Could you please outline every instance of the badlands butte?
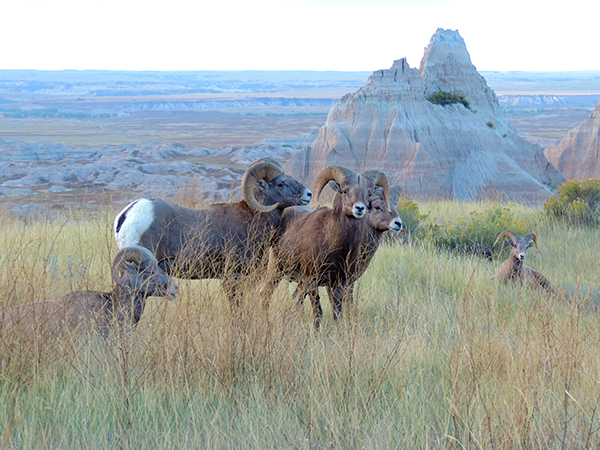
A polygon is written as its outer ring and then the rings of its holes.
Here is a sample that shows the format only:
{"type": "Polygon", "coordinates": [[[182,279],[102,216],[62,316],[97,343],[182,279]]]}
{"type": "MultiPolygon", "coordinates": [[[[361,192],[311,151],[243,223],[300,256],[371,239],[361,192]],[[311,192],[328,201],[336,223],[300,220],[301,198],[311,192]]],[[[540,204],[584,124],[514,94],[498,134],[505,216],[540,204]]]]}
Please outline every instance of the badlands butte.
{"type": "MultiPolygon", "coordinates": [[[[234,108],[238,112],[245,107],[255,113],[266,105],[284,111],[281,116],[288,119],[286,111],[308,111],[305,116],[323,114],[324,125],[304,134],[269,138],[250,145],[207,146],[151,141],[141,143],[128,140],[119,145],[71,146],[55,142],[11,140],[4,127],[0,129],[0,199],[4,210],[39,211],[30,204],[41,204],[53,209],[77,202],[93,206],[108,200],[123,203],[137,196],[172,199],[184,191],[196,199],[212,201],[240,198],[239,186],[244,170],[253,160],[267,156],[285,163],[286,171],[310,187],[319,172],[328,165],[343,165],[353,170],[380,169],[413,200],[452,199],[461,201],[491,199],[536,205],[544,202],[565,179],[600,176],[599,153],[600,105],[579,125],[567,133],[562,142],[551,141],[545,150],[532,139],[525,139],[507,117],[506,111],[524,101],[530,110],[550,104],[575,107],[582,102],[598,102],[600,91],[559,95],[504,96],[503,104],[471,61],[465,42],[457,31],[438,29],[429,42],[418,68],[412,68],[404,58],[394,61],[390,68],[374,71],[358,89],[349,90],[363,74],[346,74],[338,80],[305,80],[307,90],[324,83],[342,96],[336,100],[321,98],[276,98],[267,94],[250,93],[245,101],[218,100],[218,94],[224,88],[216,83],[202,89],[210,91],[210,101],[164,101],[151,96],[152,85],[135,84],[140,91],[147,91],[147,100],[125,102],[128,92],[111,92],[112,98],[124,98],[121,106],[113,110],[90,85],[67,84],[56,87],[56,81],[37,82],[35,88],[7,78],[18,76],[8,73],[0,83],[0,124],[14,118],[16,106],[30,113],[52,105],[58,91],[72,89],[71,97],[54,110],[73,121],[82,120],[92,124],[102,113],[115,119],[133,112],[182,109],[197,110],[234,108]],[[10,89],[20,94],[10,99],[10,89]]],[[[177,88],[187,95],[194,90],[182,74],[177,88]]],[[[588,74],[600,87],[600,71],[588,74]]],[[[289,82],[286,89],[298,89],[299,84],[289,82]]],[[[235,90],[252,89],[247,85],[236,85],[235,90]]],[[[512,87],[524,89],[516,79],[512,87]]],[[[552,86],[556,79],[547,79],[548,86],[552,86]]],[[[115,89],[122,89],[124,84],[115,83],[115,89]]]]}

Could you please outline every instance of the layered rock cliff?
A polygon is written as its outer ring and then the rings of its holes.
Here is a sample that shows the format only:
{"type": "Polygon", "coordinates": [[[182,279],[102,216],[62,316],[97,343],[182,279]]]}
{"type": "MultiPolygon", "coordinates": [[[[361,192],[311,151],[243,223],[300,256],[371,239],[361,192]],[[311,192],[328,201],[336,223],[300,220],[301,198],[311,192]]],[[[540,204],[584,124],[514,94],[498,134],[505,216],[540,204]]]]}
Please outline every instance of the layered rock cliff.
{"type": "Polygon", "coordinates": [[[541,148],[524,140],[509,122],[501,117],[499,105],[494,93],[472,63],[463,40],[457,31],[438,29],[426,49],[419,69],[411,68],[405,59],[396,60],[391,68],[374,72],[363,87],[354,93],[344,96],[331,108],[327,120],[312,145],[292,158],[286,169],[311,185],[324,167],[331,165],[342,165],[357,171],[373,168],[385,171],[391,183],[400,185],[406,194],[415,199],[452,199],[463,200],[489,198],[534,203],[543,201],[552,195],[548,184],[558,185],[564,178],[546,159],[541,148]],[[431,95],[441,92],[462,94],[468,103],[435,104],[428,100],[431,95]]]}
{"type": "Polygon", "coordinates": [[[545,154],[547,158],[563,175],[568,180],[575,178],[582,180],[586,178],[600,178],[600,101],[592,114],[579,125],[568,132],[566,137],[556,146],[553,145],[546,149],[545,154]]]}

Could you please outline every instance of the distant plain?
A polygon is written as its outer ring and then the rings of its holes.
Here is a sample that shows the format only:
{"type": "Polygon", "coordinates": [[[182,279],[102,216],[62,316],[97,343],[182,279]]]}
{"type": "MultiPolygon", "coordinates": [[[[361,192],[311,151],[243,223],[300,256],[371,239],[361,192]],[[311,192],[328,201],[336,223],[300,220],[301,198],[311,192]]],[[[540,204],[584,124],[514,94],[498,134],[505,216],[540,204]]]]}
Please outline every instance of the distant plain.
{"type": "Polygon", "coordinates": [[[194,147],[220,148],[232,145],[239,146],[246,146],[271,137],[291,138],[301,134],[316,132],[325,122],[326,114],[294,116],[281,115],[275,116],[236,114],[215,111],[144,111],[132,113],[123,117],[104,119],[46,119],[42,118],[4,119],[0,120],[0,138],[6,140],[16,140],[28,142],[37,142],[50,141],[73,147],[128,144],[139,144],[145,142],[158,142],[166,144],[182,144],[194,147]]]}
{"type": "MultiPolygon", "coordinates": [[[[0,71],[0,139],[30,142],[53,141],[67,146],[82,147],[153,142],[213,148],[250,145],[269,137],[291,138],[305,133],[314,133],[324,124],[331,104],[345,94],[354,92],[364,84],[369,74],[365,72],[312,72],[308,71],[272,72],[153,73],[85,71],[46,72],[26,71],[0,71]],[[37,117],[11,118],[2,111],[43,109],[82,112],[83,118],[43,118],[37,117]],[[98,111],[113,117],[93,118],[98,111]]],[[[494,72],[482,73],[497,95],[600,95],[600,71],[542,73],[494,72]]],[[[526,138],[542,145],[561,139],[593,111],[593,105],[566,108],[544,107],[535,109],[524,107],[506,116],[526,138]]]]}
{"type": "MultiPolygon", "coordinates": [[[[228,146],[248,146],[267,138],[292,138],[301,134],[317,132],[327,119],[327,111],[283,111],[277,107],[267,109],[246,111],[242,109],[223,111],[138,111],[111,118],[72,119],[68,118],[1,118],[0,123],[0,138],[6,140],[17,140],[31,143],[49,141],[73,147],[128,144],[139,144],[145,142],[157,142],[167,144],[182,144],[194,147],[220,148],[228,146]]],[[[507,117],[525,138],[533,140],[561,140],[569,130],[575,127],[592,112],[593,108],[554,108],[534,112],[529,115],[512,115],[507,117]]]]}

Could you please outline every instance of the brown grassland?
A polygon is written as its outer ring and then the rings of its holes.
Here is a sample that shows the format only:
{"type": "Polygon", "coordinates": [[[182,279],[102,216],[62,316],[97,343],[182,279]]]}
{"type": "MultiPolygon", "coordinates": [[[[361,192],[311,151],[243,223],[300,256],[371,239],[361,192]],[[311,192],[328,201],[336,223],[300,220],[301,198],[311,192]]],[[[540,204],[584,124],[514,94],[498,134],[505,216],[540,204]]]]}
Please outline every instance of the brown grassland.
{"type": "MultiPolygon", "coordinates": [[[[250,287],[237,310],[231,310],[218,280],[179,280],[180,294],[173,302],[151,297],[139,326],[118,328],[105,337],[90,329],[38,333],[43,317],[30,318],[30,328],[16,327],[0,317],[0,448],[123,449],[231,448],[236,449],[375,449],[424,448],[583,449],[600,447],[600,319],[593,305],[600,297],[600,273],[596,249],[600,248],[600,230],[572,228],[547,222],[539,209],[512,204],[516,217],[526,220],[537,235],[539,251],[529,250],[526,263],[542,272],[558,288],[559,296],[490,281],[501,260],[489,261],[439,250],[425,239],[383,243],[357,288],[357,298],[336,324],[323,291],[324,320],[319,332],[314,331],[308,302],[301,308],[291,303],[291,286],[282,282],[266,312],[250,287]],[[567,300],[563,286],[572,285],[579,294],[567,300]]],[[[69,220],[18,219],[0,214],[0,312],[11,306],[52,299],[75,290],[90,289],[107,291],[111,289],[110,264],[117,250],[111,223],[123,200],[136,194],[85,186],[80,192],[37,195],[35,201],[63,213],[69,220]]],[[[75,147],[152,142],[220,148],[229,145],[249,145],[268,137],[292,137],[319,129],[327,115],[283,116],[246,115],[217,112],[145,112],[112,119],[0,119],[0,138],[31,142],[52,141],[75,147]]],[[[517,128],[538,139],[560,139],[584,118],[555,116],[511,117],[517,128]]],[[[489,207],[488,203],[428,202],[418,207],[441,224],[489,207]]],[[[183,191],[174,202],[195,208],[183,191]]],[[[205,162],[228,164],[216,157],[205,162]]]]}
{"type": "Polygon", "coordinates": [[[181,144],[198,147],[220,148],[232,145],[244,146],[253,144],[267,137],[293,138],[302,133],[316,132],[325,122],[326,114],[293,116],[293,115],[270,116],[258,115],[246,115],[213,111],[201,112],[176,111],[172,112],[136,112],[124,117],[90,119],[86,120],[72,119],[22,118],[18,119],[2,118],[0,122],[0,138],[7,140],[19,140],[27,142],[37,142],[50,141],[73,147],[86,147],[104,145],[139,144],[146,142],[157,142],[167,144],[181,144]]]}
{"type": "MultiPolygon", "coordinates": [[[[585,306],[600,286],[597,251],[600,246],[600,230],[572,229],[546,222],[538,209],[512,205],[515,215],[528,221],[537,235],[539,251],[528,251],[527,264],[543,272],[558,288],[570,281],[582,294],[572,300],[490,280],[500,263],[437,250],[425,240],[383,244],[358,286],[358,297],[339,323],[334,322],[323,291],[325,319],[319,332],[314,331],[307,301],[301,309],[292,304],[288,283],[280,285],[267,313],[249,288],[238,310],[230,311],[218,280],[180,281],[180,294],[175,301],[151,298],[141,322],[135,329],[118,328],[106,338],[90,330],[43,335],[0,324],[0,448],[237,448],[309,449],[386,448],[597,448],[600,444],[600,330],[597,312],[585,306]]],[[[110,290],[110,263],[117,249],[110,228],[116,209],[109,203],[91,213],[73,209],[67,221],[22,221],[0,216],[0,308],[48,299],[79,289],[110,290]]],[[[431,202],[418,206],[441,222],[489,207],[486,203],[431,202]]]]}

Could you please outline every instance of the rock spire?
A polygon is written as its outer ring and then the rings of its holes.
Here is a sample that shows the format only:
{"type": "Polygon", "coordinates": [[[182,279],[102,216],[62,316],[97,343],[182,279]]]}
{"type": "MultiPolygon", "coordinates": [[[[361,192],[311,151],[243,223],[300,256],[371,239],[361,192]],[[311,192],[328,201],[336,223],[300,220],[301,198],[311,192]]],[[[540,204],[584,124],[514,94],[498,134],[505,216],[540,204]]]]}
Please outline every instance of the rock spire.
{"type": "Polygon", "coordinates": [[[541,148],[522,139],[512,125],[501,117],[499,105],[495,95],[471,62],[464,41],[457,31],[438,29],[426,49],[419,69],[411,68],[405,58],[394,61],[391,69],[375,71],[358,91],[344,96],[333,105],[326,121],[312,145],[292,158],[286,169],[310,185],[322,169],[330,164],[343,165],[359,172],[372,168],[384,170],[392,184],[399,184],[412,199],[452,199],[463,200],[491,198],[537,204],[552,195],[548,185],[556,185],[563,181],[561,174],[547,161],[541,148]],[[446,98],[456,95],[465,100],[444,105],[430,102],[433,93],[446,98]]]}

